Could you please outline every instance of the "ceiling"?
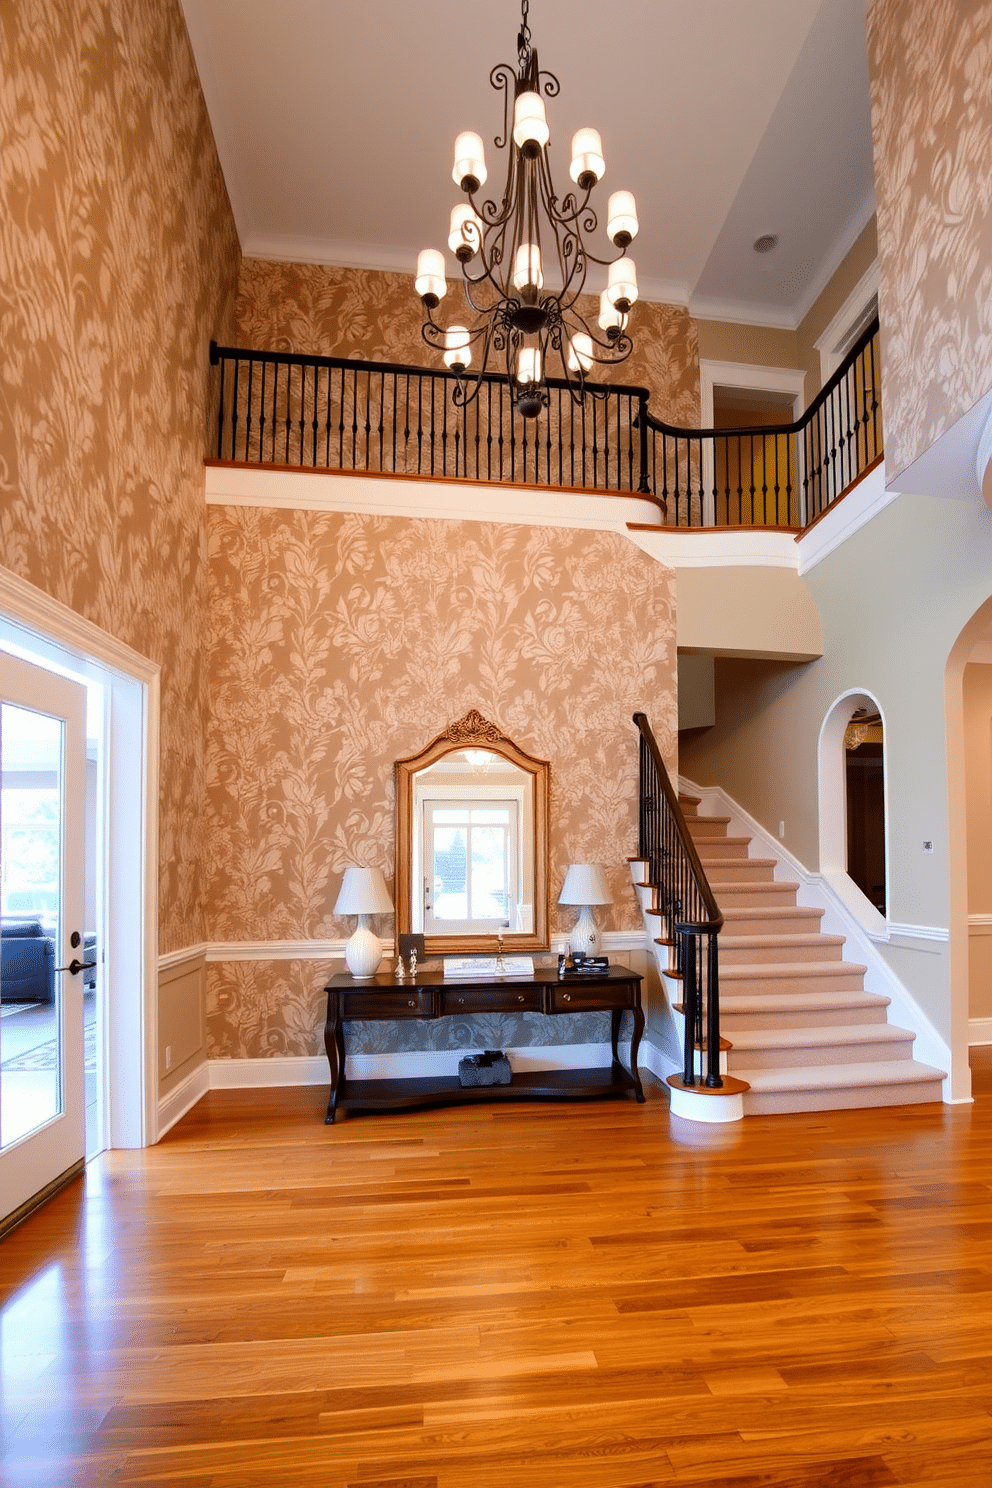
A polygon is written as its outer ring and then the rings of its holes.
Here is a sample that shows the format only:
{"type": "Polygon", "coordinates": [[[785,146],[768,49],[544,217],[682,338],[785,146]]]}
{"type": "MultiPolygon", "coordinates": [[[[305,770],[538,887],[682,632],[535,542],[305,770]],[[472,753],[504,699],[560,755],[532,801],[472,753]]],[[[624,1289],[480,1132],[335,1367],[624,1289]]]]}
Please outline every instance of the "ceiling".
{"type": "MultiPolygon", "coordinates": [[[[688,305],[696,315],[795,327],[874,212],[874,196],[863,0],[531,0],[530,26],[541,64],[561,79],[561,95],[548,102],[553,174],[566,184],[570,135],[588,123],[601,132],[608,174],[592,200],[624,185],[636,194],[641,227],[633,252],[643,297],[688,305]],[[777,248],[761,256],[751,246],[762,233],[778,235],[777,248]]],[[[182,0],[243,250],[249,255],[413,271],[419,248],[445,245],[449,209],[460,197],[451,177],[453,139],[461,129],[475,129],[486,142],[490,189],[499,192],[502,157],[490,143],[502,126],[501,97],[488,86],[489,71],[499,61],[515,63],[519,0],[261,0],[182,0]]]]}

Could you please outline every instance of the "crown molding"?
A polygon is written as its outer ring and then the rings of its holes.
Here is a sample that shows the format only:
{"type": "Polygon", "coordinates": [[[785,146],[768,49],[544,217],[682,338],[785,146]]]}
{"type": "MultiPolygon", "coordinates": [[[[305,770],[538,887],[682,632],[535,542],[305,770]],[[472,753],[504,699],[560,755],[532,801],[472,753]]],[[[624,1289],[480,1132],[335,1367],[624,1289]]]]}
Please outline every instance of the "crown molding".
{"type": "Polygon", "coordinates": [[[696,320],[708,320],[773,329],[795,330],[797,323],[789,310],[761,303],[724,300],[712,297],[698,297],[694,295],[689,298],[688,310],[696,320]]]}

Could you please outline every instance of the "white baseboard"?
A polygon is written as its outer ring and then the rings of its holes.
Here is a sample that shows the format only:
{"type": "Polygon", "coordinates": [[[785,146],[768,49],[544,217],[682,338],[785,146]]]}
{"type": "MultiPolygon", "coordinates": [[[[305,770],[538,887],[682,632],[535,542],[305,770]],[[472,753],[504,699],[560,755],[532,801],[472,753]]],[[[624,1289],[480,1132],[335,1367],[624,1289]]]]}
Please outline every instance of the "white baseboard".
{"type": "Polygon", "coordinates": [[[156,1140],[160,1140],[211,1088],[210,1066],[208,1061],[204,1061],[169,1092],[159,1100],[157,1130],[156,1140]]]}
{"type": "MultiPolygon", "coordinates": [[[[821,927],[826,934],[842,934],[847,942],[846,957],[866,965],[864,989],[890,997],[891,1016],[895,1024],[911,1029],[916,1035],[914,1058],[951,1073],[953,1066],[951,1050],[925,1012],[880,953],[868,931],[860,925],[825,875],[808,870],[799,860],[719,786],[703,787],[679,776],[679,789],[701,798],[701,813],[731,816],[730,834],[752,837],[759,846],[759,855],[776,861],[775,877],[800,883],[796,903],[825,909],[821,927]]],[[[924,945],[947,933],[938,927],[899,926],[900,934],[918,936],[917,945],[924,945]]],[[[943,1084],[945,1103],[958,1103],[952,1095],[952,1079],[946,1078],[943,1084]]],[[[939,939],[932,949],[939,950],[939,939]]]]}
{"type": "Polygon", "coordinates": [[[992,1018],[974,1018],[969,1021],[969,1045],[972,1046],[992,1044],[992,1018]]]}

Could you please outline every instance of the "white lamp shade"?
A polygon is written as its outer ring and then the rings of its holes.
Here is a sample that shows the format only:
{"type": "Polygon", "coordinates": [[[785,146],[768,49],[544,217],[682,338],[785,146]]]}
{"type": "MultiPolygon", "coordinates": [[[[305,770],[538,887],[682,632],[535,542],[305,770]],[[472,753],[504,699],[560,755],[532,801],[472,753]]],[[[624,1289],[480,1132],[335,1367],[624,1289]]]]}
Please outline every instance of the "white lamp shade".
{"type": "Polygon", "coordinates": [[[425,249],[418,254],[417,271],[415,282],[416,292],[423,298],[430,295],[439,300],[444,297],[446,290],[446,282],[444,256],[439,250],[425,249]]]}
{"type": "Polygon", "coordinates": [[[482,242],[483,223],[468,203],[459,203],[451,211],[448,244],[451,251],[461,258],[470,258],[478,252],[482,242]]]}
{"type": "Polygon", "coordinates": [[[521,243],[516,250],[512,280],[514,287],[520,291],[530,286],[538,290],[543,287],[543,275],[540,246],[532,243],[521,243]]]}
{"type": "Polygon", "coordinates": [[[514,105],[513,139],[517,147],[526,153],[530,153],[527,148],[529,145],[531,151],[542,148],[548,143],[550,136],[544,103],[539,94],[532,91],[526,91],[516,97],[514,105]]]}
{"type": "Polygon", "coordinates": [[[467,328],[459,326],[452,326],[445,332],[445,343],[444,362],[450,368],[460,367],[465,368],[471,364],[472,356],[470,345],[470,335],[467,328]]]}
{"type": "Polygon", "coordinates": [[[603,157],[601,139],[597,130],[590,128],[584,128],[577,131],[572,140],[572,158],[570,168],[571,179],[579,184],[582,177],[593,176],[593,185],[602,178],[605,172],[605,161],[603,157]]]}
{"type": "Polygon", "coordinates": [[[612,904],[613,900],[604,868],[598,864],[571,864],[569,868],[558,900],[559,904],[586,906],[612,904]]]}
{"type": "Polygon", "coordinates": [[[468,180],[475,180],[480,187],[486,182],[487,175],[482,138],[476,132],[466,131],[458,135],[455,144],[452,177],[456,185],[460,187],[468,180]]]}
{"type": "Polygon", "coordinates": [[[540,348],[532,347],[522,347],[518,350],[515,377],[520,386],[528,386],[540,383],[542,375],[542,361],[540,348]]]}
{"type": "Polygon", "coordinates": [[[591,336],[584,332],[577,332],[571,337],[567,359],[568,370],[587,372],[593,367],[595,359],[593,342],[591,336]]]}
{"type": "Polygon", "coordinates": [[[609,265],[607,296],[610,302],[622,310],[626,309],[636,301],[638,295],[635,264],[629,257],[622,257],[609,265]]]}
{"type": "Polygon", "coordinates": [[[634,196],[630,191],[621,190],[611,194],[608,200],[607,221],[607,232],[612,241],[616,242],[619,237],[631,240],[636,236],[639,227],[634,196]]]}
{"type": "Polygon", "coordinates": [[[356,914],[362,915],[393,912],[393,905],[380,868],[373,868],[352,866],[345,869],[341,887],[333,913],[345,915],[356,914]]]}
{"type": "Polygon", "coordinates": [[[600,297],[600,312],[598,320],[601,329],[608,332],[612,327],[622,332],[626,324],[626,316],[611,303],[608,290],[602,290],[600,297]]]}

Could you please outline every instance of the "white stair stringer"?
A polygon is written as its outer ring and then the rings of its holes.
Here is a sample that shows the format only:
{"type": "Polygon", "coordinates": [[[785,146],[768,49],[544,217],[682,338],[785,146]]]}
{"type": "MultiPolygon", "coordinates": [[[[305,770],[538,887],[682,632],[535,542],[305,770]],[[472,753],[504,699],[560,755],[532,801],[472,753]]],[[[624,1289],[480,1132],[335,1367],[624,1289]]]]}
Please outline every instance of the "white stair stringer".
{"type": "Polygon", "coordinates": [[[719,935],[721,1032],[727,1044],[726,1068],[750,1087],[743,1097],[744,1115],[922,1103],[942,1100],[949,1060],[947,1047],[846,909],[818,875],[810,875],[719,789],[700,789],[683,780],[683,811],[726,924],[719,935]],[[912,1057],[922,1044],[932,1064],[912,1057]],[[902,1027],[888,1021],[894,1004],[902,1027]],[[845,960],[853,947],[859,960],[845,960]]]}

